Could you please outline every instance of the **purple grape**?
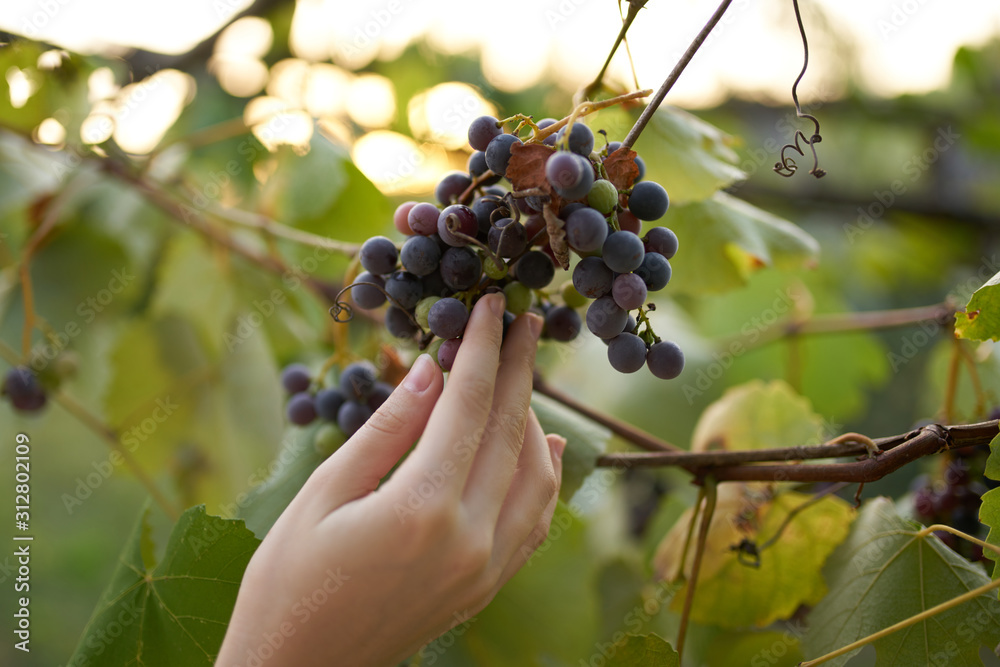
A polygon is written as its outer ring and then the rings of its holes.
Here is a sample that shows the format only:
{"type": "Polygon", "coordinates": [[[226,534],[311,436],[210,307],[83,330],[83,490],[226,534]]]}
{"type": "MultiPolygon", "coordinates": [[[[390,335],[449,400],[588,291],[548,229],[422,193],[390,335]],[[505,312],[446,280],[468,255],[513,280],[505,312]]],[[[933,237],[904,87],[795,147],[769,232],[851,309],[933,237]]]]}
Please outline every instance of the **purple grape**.
{"type": "Polygon", "coordinates": [[[311,383],[311,377],[309,369],[303,364],[294,363],[289,365],[284,368],[281,374],[281,381],[285,390],[289,395],[307,391],[311,383]]]}
{"type": "Polygon", "coordinates": [[[608,358],[612,367],[620,373],[632,373],[638,371],[646,363],[647,351],[645,342],[638,336],[631,333],[622,333],[608,341],[608,358]]]}
{"type": "Polygon", "coordinates": [[[366,271],[358,275],[355,280],[356,286],[351,289],[350,293],[352,299],[357,306],[367,310],[377,308],[386,302],[386,296],[382,291],[375,287],[358,283],[371,283],[383,288],[385,287],[385,280],[380,276],[374,275],[366,271]]]}
{"type": "Polygon", "coordinates": [[[451,370],[456,359],[459,348],[461,344],[461,339],[457,338],[453,338],[444,341],[438,350],[437,357],[438,362],[442,369],[447,372],[451,370]]]}
{"type": "Polygon", "coordinates": [[[492,140],[503,133],[497,119],[491,116],[480,116],[472,121],[468,130],[468,138],[470,146],[477,151],[485,151],[492,140]]]}
{"type": "Polygon", "coordinates": [[[341,406],[346,400],[344,394],[337,388],[329,388],[319,391],[316,395],[314,401],[316,413],[321,418],[329,422],[336,423],[338,412],[341,406]]]}
{"type": "Polygon", "coordinates": [[[438,221],[441,211],[434,205],[426,202],[422,202],[415,205],[410,211],[407,217],[408,225],[414,234],[429,236],[436,233],[438,228],[438,221]]]}
{"type": "Polygon", "coordinates": [[[557,306],[550,309],[545,315],[545,331],[550,338],[563,342],[567,342],[576,338],[582,328],[582,321],[580,315],[573,309],[567,306],[557,306]]]}
{"type": "Polygon", "coordinates": [[[664,288],[668,284],[672,274],[672,269],[668,260],[657,252],[646,252],[641,265],[635,270],[635,274],[640,276],[649,291],[658,291],[664,288]]]}
{"type": "Polygon", "coordinates": [[[5,377],[0,393],[8,398],[15,410],[27,413],[35,412],[42,409],[47,404],[47,395],[43,387],[34,373],[26,367],[16,367],[9,370],[5,377]]]}
{"type": "Polygon", "coordinates": [[[470,176],[474,178],[477,178],[486,172],[488,168],[484,151],[477,151],[471,154],[467,162],[467,170],[470,176]]]}
{"type": "Polygon", "coordinates": [[[454,247],[468,246],[469,241],[455,235],[448,226],[453,226],[457,232],[470,237],[476,237],[478,230],[478,218],[471,208],[457,204],[446,207],[440,214],[437,223],[437,232],[441,239],[448,245],[454,247]]]}
{"type": "Polygon", "coordinates": [[[510,218],[501,218],[490,228],[488,236],[488,243],[491,250],[502,257],[510,257],[521,254],[527,247],[528,243],[527,232],[522,224],[510,218]]]}
{"type": "Polygon", "coordinates": [[[386,291],[397,307],[407,310],[412,310],[423,296],[423,286],[419,277],[407,271],[396,271],[387,278],[385,284],[386,291]]]}
{"type": "Polygon", "coordinates": [[[440,338],[447,339],[457,338],[463,334],[469,317],[469,312],[466,306],[460,300],[453,298],[443,298],[432,305],[428,314],[428,324],[432,333],[440,338]]]}
{"type": "Polygon", "coordinates": [[[669,205],[669,200],[666,190],[660,185],[651,181],[644,181],[634,185],[628,201],[630,211],[640,220],[651,221],[657,220],[665,214],[669,205]]]}
{"type": "MultiPolygon", "coordinates": [[[[569,137],[568,146],[570,151],[585,157],[589,156],[594,147],[594,135],[590,128],[579,122],[573,124],[569,137]]],[[[566,132],[566,126],[557,133],[557,145],[561,145],[566,132]]]]}
{"type": "Polygon", "coordinates": [[[593,168],[587,158],[573,153],[559,151],[550,156],[546,162],[545,169],[546,178],[555,191],[563,198],[569,200],[581,199],[588,194],[594,182],[594,175],[593,168]]]}
{"type": "Polygon", "coordinates": [[[487,163],[491,171],[501,176],[506,175],[506,171],[508,166],[511,154],[511,149],[514,144],[521,144],[521,141],[515,136],[511,134],[501,134],[491,140],[485,151],[487,163]]]}
{"type": "Polygon", "coordinates": [[[684,354],[675,343],[667,341],[652,344],[648,351],[646,361],[647,365],[654,376],[663,379],[674,379],[682,372],[684,365],[684,354]]]}
{"type": "Polygon", "coordinates": [[[600,257],[588,257],[582,259],[574,269],[572,278],[573,284],[578,292],[588,298],[595,299],[609,293],[613,286],[614,274],[600,257]]]}
{"type": "Polygon", "coordinates": [[[605,264],[613,271],[617,273],[629,273],[638,268],[641,264],[645,253],[642,241],[634,234],[630,232],[618,231],[608,235],[602,247],[602,254],[605,264]]]}
{"type": "Polygon", "coordinates": [[[403,244],[400,254],[401,261],[406,270],[417,276],[425,276],[436,271],[439,265],[442,251],[436,240],[431,237],[423,236],[412,236],[403,244]]]}
{"type": "Polygon", "coordinates": [[[626,310],[633,310],[641,307],[645,302],[647,295],[647,289],[645,284],[640,276],[635,273],[619,274],[615,279],[612,288],[612,295],[615,302],[622,308],[626,310]]]}
{"type": "Polygon", "coordinates": [[[406,311],[395,306],[390,306],[385,313],[385,325],[388,332],[396,338],[405,339],[412,338],[419,330],[418,326],[412,320],[410,314],[406,311]]]}
{"type": "Polygon", "coordinates": [[[309,424],[315,420],[317,416],[316,408],[313,396],[309,393],[305,391],[291,396],[286,406],[286,414],[288,421],[295,425],[304,426],[309,424]]]}
{"type": "Polygon", "coordinates": [[[350,364],[342,370],[339,380],[339,386],[340,390],[347,400],[362,402],[367,400],[374,388],[376,380],[376,369],[368,360],[350,364]]]}
{"type": "Polygon", "coordinates": [[[592,333],[600,338],[607,339],[612,338],[622,333],[628,321],[628,313],[617,305],[609,294],[598,298],[589,307],[586,314],[587,327],[592,333]]]}
{"type": "Polygon", "coordinates": [[[440,267],[440,274],[446,286],[457,291],[466,290],[478,284],[482,274],[482,262],[477,254],[468,247],[446,249],[442,257],[440,267]]]}
{"type": "Polygon", "coordinates": [[[368,239],[362,245],[359,252],[360,261],[365,270],[373,274],[380,275],[388,274],[395,270],[398,254],[395,244],[389,239],[383,236],[377,236],[368,239]]]}
{"type": "Polygon", "coordinates": [[[540,251],[533,250],[526,253],[514,264],[514,270],[517,280],[530,289],[541,289],[547,286],[555,276],[555,267],[548,255],[540,251]]]}
{"type": "Polygon", "coordinates": [[[349,437],[359,430],[372,415],[372,410],[365,404],[352,401],[347,401],[341,407],[338,414],[337,423],[340,429],[349,437]]]}
{"type": "Polygon", "coordinates": [[[373,390],[367,401],[367,405],[374,413],[389,397],[394,389],[393,385],[386,382],[379,381],[376,382],[373,390]]]}
{"type": "Polygon", "coordinates": [[[578,252],[583,253],[595,251],[602,247],[608,235],[609,227],[603,215],[598,211],[589,207],[583,207],[570,214],[566,221],[565,229],[569,245],[578,252]]]}
{"type": "Polygon", "coordinates": [[[466,173],[460,172],[452,172],[443,177],[436,186],[435,193],[435,197],[442,206],[447,206],[457,200],[462,193],[472,184],[472,180],[466,173]]]}
{"type": "Polygon", "coordinates": [[[644,240],[647,251],[659,253],[669,260],[675,255],[678,249],[678,240],[674,232],[663,226],[650,229],[645,236],[644,240]]]}

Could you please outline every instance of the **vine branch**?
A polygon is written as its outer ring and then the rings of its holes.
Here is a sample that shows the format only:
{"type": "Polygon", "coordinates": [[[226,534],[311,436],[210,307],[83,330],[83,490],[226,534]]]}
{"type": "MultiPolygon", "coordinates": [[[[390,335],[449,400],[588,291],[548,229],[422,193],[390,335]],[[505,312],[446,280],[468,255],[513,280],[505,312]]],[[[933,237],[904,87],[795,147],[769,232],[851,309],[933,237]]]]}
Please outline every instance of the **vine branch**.
{"type": "Polygon", "coordinates": [[[646,107],[623,141],[623,147],[630,150],[669,91],[720,20],[733,0],[723,0],[712,16],[692,42],[646,107]]]}
{"type": "Polygon", "coordinates": [[[699,477],[710,474],[718,481],[837,482],[864,483],[873,482],[919,458],[958,448],[988,444],[1000,433],[1000,420],[949,426],[934,424],[903,434],[871,440],[876,448],[874,455],[869,454],[870,445],[863,436],[855,438],[858,442],[743,451],[614,453],[600,456],[595,464],[599,467],[680,467],[699,477]],[[788,462],[863,455],[866,459],[848,462],[788,466],[788,462]]]}

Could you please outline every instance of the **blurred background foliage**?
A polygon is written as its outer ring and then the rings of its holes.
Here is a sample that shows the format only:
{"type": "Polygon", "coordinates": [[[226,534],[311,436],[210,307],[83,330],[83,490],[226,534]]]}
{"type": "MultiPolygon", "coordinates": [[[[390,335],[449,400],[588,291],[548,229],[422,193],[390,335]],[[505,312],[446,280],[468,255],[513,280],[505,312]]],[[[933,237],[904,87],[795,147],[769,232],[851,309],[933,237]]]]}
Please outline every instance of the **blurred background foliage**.
{"type": "MultiPolygon", "coordinates": [[[[267,476],[302,478],[303,471],[273,461],[281,448],[310,452],[308,431],[284,426],[278,368],[294,360],[319,368],[329,353],[375,358],[388,338],[364,318],[339,329],[325,311],[350,262],[308,234],[355,243],[378,233],[396,237],[390,214],[399,201],[428,197],[442,172],[466,167],[466,124],[482,113],[563,117],[571,110],[572,91],[544,80],[517,91],[490,84],[475,53],[445,53],[426,40],[361,64],[297,54],[289,42],[294,3],[262,3],[211,42],[179,57],[140,51],[121,56],[83,55],[11,36],[0,50],[6,85],[0,98],[0,330],[6,364],[27,362],[58,388],[59,396],[39,419],[23,418],[0,402],[4,461],[12,458],[12,433],[26,431],[33,439],[33,653],[17,665],[63,664],[75,645],[147,492],[125,465],[112,465],[107,433],[83,425],[81,414],[107,426],[172,505],[206,504],[210,513],[235,517],[267,476]],[[36,327],[27,359],[21,349],[26,312],[20,268],[28,252],[36,327]]],[[[796,336],[791,325],[827,315],[966,302],[972,291],[1000,269],[1000,40],[956,52],[949,84],[926,94],[884,97],[846,82],[806,103],[822,124],[824,141],[817,146],[826,178],[780,178],[770,169],[798,122],[787,104],[736,93],[695,116],[665,109],[636,145],[654,179],[666,185],[674,204],[664,220],[681,238],[673,282],[657,299],[656,331],[681,343],[688,367],[674,383],[610,371],[600,342],[588,336],[570,346],[546,345],[539,353],[546,378],[579,399],[686,448],[703,411],[729,389],[753,380],[782,381],[808,401],[791,411],[816,427],[816,440],[851,430],[876,436],[908,431],[919,420],[969,421],[984,418],[1000,399],[998,360],[991,342],[969,347],[952,405],[944,402],[954,346],[948,323],[796,336]]],[[[561,536],[479,619],[455,647],[428,650],[438,664],[512,664],[526,654],[546,665],[576,663],[613,635],[633,612],[667,600],[649,579],[655,547],[696,495],[683,474],[643,470],[619,478],[603,471],[561,511],[561,536]]],[[[741,664],[775,641],[789,649],[778,664],[795,664],[799,643],[780,627],[701,620],[691,633],[691,664],[741,664]]],[[[591,124],[620,140],[640,109],[620,108],[598,114],[591,124]]],[[[913,476],[939,465],[926,460],[865,490],[901,496],[913,476]]],[[[676,631],[677,611],[665,609],[639,624],[670,639],[676,631]]],[[[155,533],[162,543],[171,521],[154,511],[155,533]]],[[[0,662],[14,664],[9,642],[0,647],[0,662]]],[[[749,615],[770,623],[772,611],[752,608],[749,615]]],[[[12,501],[10,485],[2,485],[0,501],[12,501]]]]}

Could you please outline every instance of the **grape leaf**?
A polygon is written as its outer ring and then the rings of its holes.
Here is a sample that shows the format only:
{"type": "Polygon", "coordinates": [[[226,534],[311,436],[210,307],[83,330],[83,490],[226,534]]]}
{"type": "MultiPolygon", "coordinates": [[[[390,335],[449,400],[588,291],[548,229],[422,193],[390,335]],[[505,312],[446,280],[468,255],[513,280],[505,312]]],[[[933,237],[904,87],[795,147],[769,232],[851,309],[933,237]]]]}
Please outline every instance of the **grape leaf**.
{"type": "Polygon", "coordinates": [[[745,285],[752,273],[764,267],[797,268],[812,264],[819,252],[819,244],[814,238],[792,223],[720,191],[708,200],[681,206],[672,205],[660,223],[671,228],[678,236],[680,250],[671,261],[674,270],[671,288],[677,292],[696,294],[722,292],[745,285]]]}
{"type": "Polygon", "coordinates": [[[668,642],[654,633],[644,635],[628,635],[622,640],[614,644],[609,651],[608,660],[603,664],[607,667],[632,667],[639,665],[646,667],[680,667],[680,657],[668,642]]]}
{"type": "MultiPolygon", "coordinates": [[[[810,613],[810,628],[802,642],[806,658],[818,657],[988,583],[989,579],[978,566],[965,560],[932,535],[922,536],[918,524],[900,517],[892,501],[885,498],[876,498],[866,504],[846,541],[842,543],[827,562],[824,574],[831,592],[810,613]]],[[[1000,605],[993,595],[986,594],[874,642],[878,667],[949,664],[954,665],[982,665],[978,651],[981,645],[995,647],[1000,639],[1000,605]]],[[[844,665],[859,649],[827,662],[830,666],[844,665]]]]}
{"type": "Polygon", "coordinates": [[[955,316],[956,320],[955,329],[958,337],[980,341],[991,340],[995,341],[1000,339],[1000,273],[997,273],[981,287],[973,293],[964,312],[956,312],[955,316]]]}
{"type": "MultiPolygon", "coordinates": [[[[847,503],[832,495],[805,508],[785,527],[778,540],[760,554],[760,567],[751,567],[741,562],[732,548],[746,538],[755,538],[759,544],[775,536],[791,511],[811,499],[810,495],[790,492],[782,494],[773,499],[756,485],[728,483],[719,486],[717,507],[711,523],[691,614],[694,622],[733,628],[752,626],[764,627],[779,619],[788,618],[802,605],[816,604],[827,592],[820,572],[826,559],[847,535],[854,513],[847,503]]],[[[676,580],[692,510],[687,510],[663,539],[653,561],[656,572],[667,580],[676,580]]],[[[689,576],[694,556],[694,545],[690,543],[684,576],[689,576]]],[[[679,612],[686,594],[679,592],[671,605],[679,612]]]]}
{"type": "MultiPolygon", "coordinates": [[[[236,516],[244,520],[257,537],[262,539],[280,515],[299,491],[313,471],[326,459],[328,454],[318,452],[313,444],[315,433],[322,425],[317,423],[306,428],[293,428],[286,437],[272,467],[272,472],[268,478],[237,499],[236,516]]],[[[231,508],[225,508],[228,514],[231,508]]]]}
{"type": "MultiPolygon", "coordinates": [[[[992,489],[983,494],[979,514],[980,522],[991,528],[985,541],[1000,548],[1000,489],[992,489]]],[[[1000,436],[996,436],[990,443],[990,454],[985,464],[984,476],[994,480],[1000,480],[1000,436]]],[[[994,561],[993,579],[1000,577],[1000,557],[990,549],[983,549],[983,555],[994,561]]]]}
{"type": "Polygon", "coordinates": [[[625,148],[619,148],[604,161],[604,167],[611,182],[620,190],[629,189],[639,174],[639,168],[635,161],[636,152],[625,148]]]}
{"type": "Polygon", "coordinates": [[[535,412],[544,431],[561,435],[568,441],[563,456],[563,475],[560,496],[567,503],[594,469],[596,457],[603,453],[611,435],[606,428],[584,418],[578,414],[542,395],[534,393],[532,397],[532,408],[535,412]]]}
{"type": "Polygon", "coordinates": [[[699,420],[692,437],[691,451],[726,450],[730,451],[818,444],[823,441],[823,417],[813,412],[809,400],[797,394],[785,381],[777,380],[767,383],[757,380],[729,389],[721,398],[706,408],[699,420]]]}
{"type": "Polygon", "coordinates": [[[210,253],[200,238],[192,234],[183,234],[172,237],[158,268],[157,288],[151,306],[152,313],[158,316],[173,314],[187,319],[196,327],[205,346],[214,352],[219,352],[223,343],[222,332],[227,330],[235,308],[235,295],[221,265],[210,253]]]}
{"type": "Polygon", "coordinates": [[[119,565],[82,635],[70,664],[137,665],[170,667],[177,665],[211,667],[221,645],[235,602],[244,571],[259,542],[241,522],[206,515],[203,505],[184,512],[173,529],[161,563],[153,564],[153,547],[149,534],[148,507],[143,510],[119,558],[119,565]]]}
{"type": "MultiPolygon", "coordinates": [[[[719,190],[746,178],[746,174],[737,165],[740,156],[730,147],[736,140],[718,128],[689,113],[671,106],[661,106],[642,133],[633,148],[645,162],[647,169],[645,178],[662,184],[668,191],[672,204],[681,204],[706,200],[719,190]]],[[[599,112],[588,124],[592,127],[605,129],[611,137],[622,139],[638,117],[638,111],[627,111],[617,107],[599,112]]]]}
{"type": "Polygon", "coordinates": [[[524,144],[514,143],[511,147],[511,155],[506,174],[514,190],[522,190],[534,188],[539,188],[551,194],[552,189],[545,175],[545,165],[548,159],[555,152],[553,148],[542,144],[524,144]]]}

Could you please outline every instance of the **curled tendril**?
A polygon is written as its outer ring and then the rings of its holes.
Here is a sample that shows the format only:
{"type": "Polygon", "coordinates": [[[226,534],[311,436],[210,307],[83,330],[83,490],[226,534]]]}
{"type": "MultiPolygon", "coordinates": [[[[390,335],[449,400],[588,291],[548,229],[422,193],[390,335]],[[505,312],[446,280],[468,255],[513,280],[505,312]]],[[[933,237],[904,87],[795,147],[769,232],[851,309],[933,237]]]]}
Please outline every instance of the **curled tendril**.
{"type": "Polygon", "coordinates": [[[809,120],[814,124],[814,132],[809,138],[800,130],[795,133],[793,142],[782,147],[780,154],[780,161],[776,163],[773,169],[776,173],[784,177],[790,177],[799,169],[793,157],[786,155],[786,151],[791,150],[796,152],[801,156],[805,155],[801,143],[808,145],[813,157],[813,168],[808,172],[817,178],[821,178],[826,174],[825,170],[818,167],[818,156],[814,145],[822,141],[819,122],[813,115],[803,112],[798,97],[797,88],[808,68],[809,56],[808,42],[799,7],[798,0],[792,0],[797,23],[803,44],[804,52],[804,60],[802,69],[792,86],[792,95],[797,117],[809,120]]]}
{"type": "MultiPolygon", "coordinates": [[[[501,268],[506,266],[502,259],[495,255],[488,246],[474,237],[468,235],[460,231],[460,224],[454,214],[447,216],[446,223],[448,231],[457,238],[465,241],[469,244],[474,245],[482,250],[490,260],[494,263],[496,267],[501,268]]],[[[490,226],[494,226],[492,222],[490,226]]]]}
{"type": "Polygon", "coordinates": [[[740,564],[750,567],[759,568],[761,564],[760,550],[756,542],[748,538],[743,538],[740,543],[730,546],[728,550],[737,552],[737,558],[740,564]]]}
{"type": "Polygon", "coordinates": [[[414,315],[400,305],[398,301],[391,296],[384,287],[372,282],[362,281],[360,282],[354,282],[342,288],[334,298],[334,305],[329,308],[328,312],[334,320],[339,323],[347,323],[354,319],[354,309],[348,302],[340,300],[342,295],[351,289],[358,286],[367,286],[372,287],[381,292],[392,305],[398,308],[405,313],[410,320],[425,337],[427,333],[415,318],[414,315]]]}

